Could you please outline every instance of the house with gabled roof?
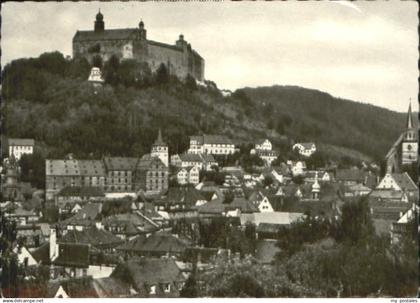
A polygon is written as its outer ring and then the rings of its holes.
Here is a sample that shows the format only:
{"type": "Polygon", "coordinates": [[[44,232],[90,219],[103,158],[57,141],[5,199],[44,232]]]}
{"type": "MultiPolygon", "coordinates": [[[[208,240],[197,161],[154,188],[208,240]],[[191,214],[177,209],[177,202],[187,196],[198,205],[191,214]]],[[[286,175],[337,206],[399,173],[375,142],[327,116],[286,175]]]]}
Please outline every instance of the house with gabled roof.
{"type": "Polygon", "coordinates": [[[299,154],[306,157],[310,157],[312,154],[316,152],[316,147],[315,143],[311,142],[300,142],[302,143],[297,143],[293,145],[292,150],[294,150],[298,151],[299,154]]]}
{"type": "Polygon", "coordinates": [[[116,248],[117,250],[122,252],[129,256],[150,256],[155,257],[170,256],[178,258],[182,257],[190,245],[189,241],[167,232],[158,232],[148,236],[144,235],[140,235],[125,243],[116,248]]]}
{"type": "Polygon", "coordinates": [[[75,214],[69,218],[59,222],[58,225],[64,235],[68,230],[76,230],[81,231],[85,229],[85,228],[89,228],[94,226],[100,221],[102,208],[102,203],[97,203],[89,202],[80,210],[75,214]]]}
{"type": "Polygon", "coordinates": [[[418,192],[418,187],[406,172],[402,173],[387,173],[379,183],[376,188],[377,189],[391,189],[395,191],[403,191],[407,192],[410,196],[415,194],[413,193],[418,192]]]}
{"type": "Polygon", "coordinates": [[[35,144],[35,140],[33,139],[14,138],[10,138],[6,141],[8,142],[9,153],[9,157],[13,156],[16,160],[20,160],[23,154],[33,154],[33,152],[35,144]]]}
{"type": "Polygon", "coordinates": [[[124,240],[128,240],[132,239],[138,235],[143,234],[148,235],[160,229],[160,225],[137,210],[136,212],[132,213],[125,213],[112,215],[102,219],[102,224],[105,230],[111,232],[116,236],[124,240]]]}
{"type": "Polygon", "coordinates": [[[232,140],[224,136],[220,135],[203,135],[199,136],[190,136],[190,146],[187,153],[198,154],[226,155],[233,154],[235,151],[235,145],[232,140]]]}
{"type": "Polygon", "coordinates": [[[112,278],[125,282],[130,287],[134,288],[139,297],[154,297],[158,298],[163,297],[179,297],[180,292],[185,283],[186,279],[173,259],[167,258],[158,258],[135,257],[118,266],[111,275],[112,278]]]}

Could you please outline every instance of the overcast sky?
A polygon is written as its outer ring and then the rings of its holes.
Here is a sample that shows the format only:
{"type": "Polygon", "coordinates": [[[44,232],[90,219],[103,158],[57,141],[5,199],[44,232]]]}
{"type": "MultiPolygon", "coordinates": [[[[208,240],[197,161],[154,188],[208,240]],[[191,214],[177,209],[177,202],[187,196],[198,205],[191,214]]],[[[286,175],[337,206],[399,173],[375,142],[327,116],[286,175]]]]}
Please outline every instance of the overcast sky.
{"type": "Polygon", "coordinates": [[[287,1],[283,2],[115,2],[102,3],[96,2],[51,2],[43,3],[29,2],[19,3],[9,2],[2,5],[2,42],[2,65],[16,58],[37,56],[44,52],[57,50],[66,55],[71,55],[71,42],[76,30],[92,30],[94,19],[99,7],[104,16],[105,28],[122,28],[137,27],[141,18],[144,22],[149,39],[173,44],[181,32],[206,61],[206,78],[215,81],[219,87],[233,90],[244,86],[295,85],[322,90],[335,96],[373,104],[399,111],[407,111],[409,98],[413,99],[413,108],[417,110],[418,73],[417,66],[418,54],[417,13],[418,7],[416,1],[361,1],[351,2],[313,1],[303,2],[287,1]]]}

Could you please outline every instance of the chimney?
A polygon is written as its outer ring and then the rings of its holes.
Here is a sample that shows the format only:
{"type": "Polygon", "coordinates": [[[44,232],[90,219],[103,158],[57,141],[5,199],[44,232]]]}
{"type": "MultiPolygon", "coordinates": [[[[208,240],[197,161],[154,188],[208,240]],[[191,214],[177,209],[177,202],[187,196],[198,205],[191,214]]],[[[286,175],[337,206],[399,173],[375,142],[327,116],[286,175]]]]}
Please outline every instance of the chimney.
{"type": "Polygon", "coordinates": [[[49,243],[50,243],[49,249],[49,253],[50,261],[54,261],[58,256],[58,247],[56,233],[56,228],[51,228],[50,231],[49,243]]]}

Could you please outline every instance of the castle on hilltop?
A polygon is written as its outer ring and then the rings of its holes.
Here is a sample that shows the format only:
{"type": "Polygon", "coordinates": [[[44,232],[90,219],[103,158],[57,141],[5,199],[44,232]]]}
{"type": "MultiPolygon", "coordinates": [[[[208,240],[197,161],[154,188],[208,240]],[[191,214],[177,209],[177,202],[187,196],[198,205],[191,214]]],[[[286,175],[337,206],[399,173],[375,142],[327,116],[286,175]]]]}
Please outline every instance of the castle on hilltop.
{"type": "Polygon", "coordinates": [[[204,60],[196,51],[192,49],[190,44],[185,40],[182,33],[174,45],[154,41],[147,39],[147,33],[144,24],[141,20],[138,28],[118,29],[105,29],[104,19],[102,13],[98,12],[94,26],[94,30],[82,31],[77,31],[73,39],[73,58],[79,58],[84,57],[92,64],[98,57],[103,62],[107,61],[113,55],[117,56],[120,60],[129,59],[134,59],[139,62],[146,62],[149,66],[152,72],[155,72],[163,63],[171,75],[175,75],[182,80],[189,74],[199,81],[204,81],[204,69],[205,65],[204,60]]]}
{"type": "Polygon", "coordinates": [[[418,129],[413,122],[411,107],[411,103],[410,102],[406,123],[406,129],[400,136],[388,152],[385,158],[386,160],[386,173],[397,173],[401,172],[402,166],[406,165],[410,165],[418,161],[418,129]]]}

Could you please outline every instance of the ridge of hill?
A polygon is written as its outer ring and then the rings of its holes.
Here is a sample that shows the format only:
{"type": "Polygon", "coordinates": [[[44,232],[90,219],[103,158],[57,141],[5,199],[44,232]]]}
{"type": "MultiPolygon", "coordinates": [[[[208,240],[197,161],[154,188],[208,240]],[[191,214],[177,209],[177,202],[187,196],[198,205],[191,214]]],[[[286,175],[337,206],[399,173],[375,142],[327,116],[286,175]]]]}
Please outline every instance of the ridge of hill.
{"type": "Polygon", "coordinates": [[[70,152],[79,158],[100,157],[106,155],[137,156],[148,152],[160,127],[172,153],[184,152],[189,145],[188,136],[198,134],[224,134],[240,144],[251,143],[258,139],[268,137],[280,151],[286,152],[294,141],[311,141],[326,146],[335,153],[357,158],[380,161],[404,128],[405,115],[371,105],[333,97],[325,92],[293,86],[279,86],[238,89],[230,95],[219,90],[213,82],[207,81],[205,85],[196,83],[189,79],[184,83],[166,74],[164,70],[152,75],[132,62],[107,62],[103,68],[106,84],[101,88],[94,88],[87,80],[90,68],[87,62],[66,60],[59,52],[42,54],[39,58],[16,60],[6,66],[2,72],[2,94],[5,101],[1,106],[5,117],[5,134],[9,137],[27,137],[34,138],[48,157],[62,157],[70,152]]]}

